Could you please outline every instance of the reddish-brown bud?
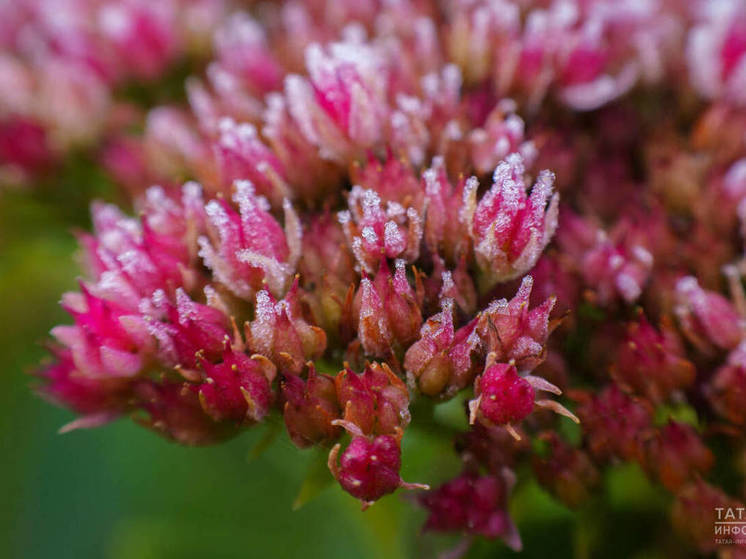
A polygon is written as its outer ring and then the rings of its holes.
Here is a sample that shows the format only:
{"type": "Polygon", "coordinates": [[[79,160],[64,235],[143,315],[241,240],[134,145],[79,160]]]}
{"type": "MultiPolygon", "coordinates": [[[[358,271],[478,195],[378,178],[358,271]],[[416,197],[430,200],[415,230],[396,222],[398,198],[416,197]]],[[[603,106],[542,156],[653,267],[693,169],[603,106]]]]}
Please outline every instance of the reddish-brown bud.
{"type": "Polygon", "coordinates": [[[344,413],[343,418],[346,423],[354,424],[366,435],[392,434],[407,426],[410,420],[408,391],[403,381],[396,376],[386,364],[371,363],[367,365],[363,373],[358,374],[347,368],[339,373],[335,379],[338,402],[344,413]]]}
{"type": "Polygon", "coordinates": [[[694,429],[686,424],[671,421],[665,426],[648,443],[645,465],[647,470],[655,473],[662,485],[671,491],[677,491],[684,483],[707,473],[714,463],[714,457],[712,453],[704,444],[694,429]]]}
{"type": "Polygon", "coordinates": [[[214,364],[203,358],[200,362],[205,374],[205,381],[199,385],[199,400],[205,412],[216,421],[230,421],[240,424],[251,423],[261,421],[267,414],[273,399],[271,385],[276,373],[275,367],[266,357],[259,355],[249,357],[243,353],[234,351],[227,344],[221,363],[214,364]]]}
{"type": "Polygon", "coordinates": [[[358,337],[366,354],[376,357],[385,358],[390,357],[395,350],[405,347],[415,340],[422,322],[422,316],[413,290],[407,280],[404,260],[396,260],[396,272],[392,275],[384,259],[381,259],[380,268],[373,282],[365,276],[361,281],[356,301],[359,305],[358,328],[358,337]]]}
{"type": "Polygon", "coordinates": [[[285,402],[283,409],[284,420],[289,436],[296,446],[303,448],[322,442],[335,440],[342,430],[331,423],[341,417],[335,384],[333,377],[317,373],[313,364],[309,362],[307,378],[304,382],[299,376],[287,375],[283,377],[280,383],[282,397],[285,402]]]}
{"type": "Polygon", "coordinates": [[[401,451],[400,447],[401,429],[394,435],[382,435],[375,437],[364,436],[354,425],[344,425],[352,433],[352,440],[338,460],[341,444],[334,445],[329,455],[328,467],[343,489],[362,502],[364,510],[384,495],[391,493],[400,487],[407,489],[430,489],[427,485],[407,483],[402,480],[399,474],[401,463],[401,451]]]}
{"type": "Polygon", "coordinates": [[[652,410],[646,402],[634,399],[623,392],[615,385],[610,385],[598,394],[592,396],[586,393],[576,392],[575,396],[580,402],[577,411],[583,429],[587,447],[595,459],[604,460],[615,457],[643,462],[643,444],[652,434],[652,410]]]}
{"type": "Polygon", "coordinates": [[[491,538],[501,538],[514,550],[520,550],[522,546],[519,534],[507,511],[507,499],[516,478],[510,470],[503,469],[501,475],[489,476],[480,476],[473,472],[467,471],[431,492],[422,496],[419,501],[430,512],[424,528],[428,531],[447,532],[459,532],[491,538]]]}
{"type": "Polygon", "coordinates": [[[320,328],[310,324],[304,318],[298,295],[298,282],[297,277],[292,287],[283,300],[277,302],[271,293],[266,290],[259,291],[256,296],[255,319],[246,325],[245,330],[247,346],[252,350],[269,358],[284,372],[299,374],[307,361],[320,357],[326,348],[326,333],[320,328]]]}
{"type": "Polygon", "coordinates": [[[536,456],[533,461],[533,468],[539,482],[568,506],[575,507],[587,500],[592,489],[600,483],[601,479],[598,471],[584,451],[571,446],[563,440],[554,432],[544,432],[539,437],[548,443],[547,455],[542,457],[536,456]]]}
{"type": "Polygon", "coordinates": [[[455,332],[453,322],[453,299],[444,299],[443,304],[443,311],[429,318],[421,328],[419,340],[410,346],[404,358],[404,368],[407,372],[410,384],[416,384],[420,391],[429,396],[442,395],[448,398],[471,382],[478,371],[477,359],[471,359],[480,343],[475,333],[478,317],[455,332]]]}
{"type": "Polygon", "coordinates": [[[514,359],[516,368],[522,371],[533,370],[544,358],[546,341],[555,324],[550,322],[549,318],[556,299],[552,296],[534,309],[529,309],[529,301],[533,285],[532,276],[525,276],[522,281],[519,290],[511,300],[502,299],[493,301],[482,314],[478,328],[479,335],[486,344],[486,351],[495,353],[496,361],[507,362],[514,359]]]}
{"type": "Polygon", "coordinates": [[[695,371],[693,364],[684,358],[684,350],[678,337],[667,321],[663,321],[660,332],[648,322],[644,315],[640,313],[638,321],[628,325],[626,337],[623,341],[611,370],[612,376],[620,386],[654,402],[660,402],[668,397],[675,390],[686,388],[694,381],[695,371]]]}

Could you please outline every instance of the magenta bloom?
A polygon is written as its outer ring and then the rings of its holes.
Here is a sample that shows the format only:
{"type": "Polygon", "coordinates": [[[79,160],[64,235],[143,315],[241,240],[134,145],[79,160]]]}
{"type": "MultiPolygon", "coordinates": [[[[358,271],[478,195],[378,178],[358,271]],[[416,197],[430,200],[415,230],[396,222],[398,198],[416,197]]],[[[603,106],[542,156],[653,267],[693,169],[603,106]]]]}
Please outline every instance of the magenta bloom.
{"type": "Polygon", "coordinates": [[[548,172],[541,173],[529,196],[524,180],[525,169],[521,157],[514,154],[498,165],[493,176],[493,185],[477,204],[476,199],[478,184],[475,179],[468,182],[465,190],[462,217],[472,236],[476,260],[482,274],[482,282],[485,287],[523,275],[535,264],[543,250],[551,239],[557,226],[558,195],[552,193],[553,175],[548,172]]]}
{"type": "Polygon", "coordinates": [[[372,438],[353,434],[352,440],[343,453],[338,463],[339,443],[329,453],[329,468],[344,490],[361,501],[364,509],[383,496],[394,491],[400,487],[407,489],[430,489],[425,485],[403,482],[399,474],[401,463],[401,452],[398,439],[391,435],[382,435],[372,438]]]}
{"type": "Polygon", "coordinates": [[[467,534],[479,535],[489,538],[501,538],[513,549],[517,551],[522,548],[520,537],[506,510],[508,495],[515,480],[509,474],[490,476],[480,476],[467,471],[428,494],[421,496],[421,504],[430,511],[425,526],[425,530],[444,532],[461,532],[467,534]]]}
{"type": "Polygon", "coordinates": [[[237,296],[246,297],[259,290],[264,280],[274,294],[282,294],[289,284],[300,250],[301,232],[298,219],[291,205],[285,203],[285,232],[268,211],[269,207],[265,199],[255,195],[252,184],[247,181],[235,182],[234,202],[240,207],[237,213],[225,200],[214,200],[208,203],[205,208],[213,234],[199,238],[200,253],[205,263],[213,272],[216,279],[237,296]]]}
{"type": "MultiPolygon", "coordinates": [[[[456,452],[461,469],[447,474],[448,460],[438,460],[425,476],[457,475],[437,490],[417,498],[429,512],[426,530],[461,533],[454,559],[477,537],[500,539],[517,550],[521,543],[507,510],[531,511],[532,500],[509,503],[515,476],[534,478],[562,503],[578,507],[600,488],[609,468],[629,462],[670,496],[672,522],[691,536],[690,544],[667,533],[664,554],[737,556],[738,546],[713,547],[710,507],[738,503],[724,491],[743,493],[746,403],[746,14],[743,1],[497,0],[287,1],[248,3],[245,13],[227,13],[225,0],[69,0],[52,13],[41,0],[23,0],[0,10],[0,183],[15,185],[41,171],[47,183],[56,178],[48,171],[72,149],[101,163],[122,186],[125,210],[99,202],[92,204],[92,232],[78,234],[84,276],[77,291],[62,296],[70,324],[53,327],[52,361],[37,373],[39,394],[79,414],[64,430],[96,426],[125,415],[170,439],[189,446],[221,442],[263,422],[284,426],[293,445],[330,451],[327,464],[339,486],[366,506],[399,489],[427,488],[401,481],[401,463],[432,439],[456,452]],[[144,107],[142,101],[172,93],[169,69],[177,60],[195,73],[167,105],[144,107]],[[578,416],[563,406],[564,390],[578,416]],[[580,423],[572,431],[558,414],[580,423]]],[[[603,496],[594,500],[594,529],[604,525],[603,496]]],[[[302,494],[319,481],[314,470],[302,494]]]]}

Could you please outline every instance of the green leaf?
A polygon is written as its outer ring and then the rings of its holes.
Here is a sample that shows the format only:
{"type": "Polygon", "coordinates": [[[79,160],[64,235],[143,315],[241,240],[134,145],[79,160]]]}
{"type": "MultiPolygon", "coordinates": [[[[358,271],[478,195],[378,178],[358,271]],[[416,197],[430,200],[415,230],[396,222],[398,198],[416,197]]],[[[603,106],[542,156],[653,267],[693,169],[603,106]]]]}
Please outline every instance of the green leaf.
{"type": "Polygon", "coordinates": [[[327,466],[327,456],[328,449],[320,447],[313,450],[313,455],[309,463],[305,478],[303,481],[297,496],[292,505],[292,510],[296,511],[316,497],[325,489],[331,485],[333,478],[327,466]]]}
{"type": "Polygon", "coordinates": [[[278,436],[282,431],[282,424],[280,420],[273,417],[271,420],[267,422],[267,428],[263,435],[249,451],[247,457],[247,462],[252,462],[258,458],[274,443],[278,436]]]}

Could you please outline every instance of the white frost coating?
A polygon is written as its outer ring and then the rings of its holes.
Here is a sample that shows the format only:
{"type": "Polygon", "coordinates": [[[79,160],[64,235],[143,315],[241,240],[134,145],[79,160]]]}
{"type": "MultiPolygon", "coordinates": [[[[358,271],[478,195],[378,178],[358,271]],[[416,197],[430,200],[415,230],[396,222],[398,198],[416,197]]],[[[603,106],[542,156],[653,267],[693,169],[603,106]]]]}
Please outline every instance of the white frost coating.
{"type": "Polygon", "coordinates": [[[250,297],[253,291],[245,281],[240,280],[234,281],[231,267],[217,254],[209,240],[204,236],[199,236],[198,241],[199,250],[198,254],[202,259],[205,266],[211,270],[216,280],[224,285],[232,292],[240,297],[250,297]]]}
{"type": "Polygon", "coordinates": [[[635,245],[632,249],[632,253],[637,261],[641,263],[647,267],[652,267],[654,260],[653,255],[645,248],[639,245],[635,245]]]}
{"type": "Polygon", "coordinates": [[[270,353],[274,338],[276,314],[275,306],[271,297],[266,290],[262,290],[256,293],[255,318],[251,323],[252,346],[254,350],[267,355],[270,353]]]}
{"type": "Polygon", "coordinates": [[[733,163],[727,172],[724,178],[723,183],[726,193],[733,198],[741,198],[746,196],[746,158],[742,158],[733,163]]]}
{"type": "Polygon", "coordinates": [[[439,294],[439,298],[442,300],[446,300],[450,292],[456,288],[455,284],[453,280],[451,271],[445,270],[442,275],[442,285],[439,294]]]}
{"type": "Polygon", "coordinates": [[[395,201],[388,201],[386,208],[386,216],[390,219],[404,218],[406,212],[405,208],[399,203],[395,201]]]}
{"type": "Polygon", "coordinates": [[[441,188],[440,184],[437,178],[437,172],[433,166],[423,172],[422,176],[425,182],[425,190],[427,195],[432,196],[440,194],[441,188]]]}
{"type": "Polygon", "coordinates": [[[214,41],[215,47],[218,52],[231,48],[243,47],[258,48],[264,46],[266,42],[266,38],[262,28],[258,23],[245,12],[237,12],[229,17],[226,23],[219,27],[216,32],[214,41]]]}
{"type": "Polygon", "coordinates": [[[401,245],[406,242],[402,233],[397,225],[394,221],[387,221],[384,228],[384,246],[389,250],[396,250],[400,249],[401,245]]]}
{"type": "Polygon", "coordinates": [[[269,212],[271,207],[265,197],[256,195],[253,183],[249,180],[235,180],[233,184],[235,191],[233,199],[239,206],[239,211],[244,223],[244,217],[253,214],[257,209],[265,212],[269,212]]]}
{"type": "Polygon", "coordinates": [[[563,101],[572,108],[581,111],[587,111],[594,110],[627,93],[634,85],[638,79],[639,71],[636,63],[630,63],[621,70],[617,76],[613,77],[607,74],[602,75],[592,81],[566,87],[559,93],[563,101]]]}
{"type": "Polygon", "coordinates": [[[192,211],[196,208],[201,208],[204,206],[202,192],[202,186],[198,183],[194,181],[187,181],[182,188],[182,203],[186,210],[192,211]]]}
{"type": "Polygon", "coordinates": [[[337,216],[338,222],[343,226],[348,224],[351,220],[351,214],[349,210],[338,211],[337,216]]]}
{"type": "MultiPolygon", "coordinates": [[[[372,245],[377,245],[379,240],[377,235],[374,230],[372,226],[367,226],[362,229],[361,234],[364,240],[368,243],[372,245]]],[[[388,221],[387,226],[388,228],[388,224],[394,224],[388,221]]]]}
{"type": "Polygon", "coordinates": [[[192,301],[182,288],[178,288],[176,291],[176,302],[178,314],[178,320],[181,325],[186,325],[189,320],[197,319],[197,314],[192,301]]]}
{"type": "Polygon", "coordinates": [[[466,226],[470,232],[473,224],[473,218],[476,207],[476,196],[479,185],[478,179],[474,176],[472,176],[466,181],[462,195],[462,206],[459,212],[459,218],[462,224],[466,226]]]}
{"type": "Polygon", "coordinates": [[[283,201],[283,206],[285,221],[285,232],[286,240],[289,250],[288,263],[294,271],[302,251],[302,237],[303,235],[301,222],[290,201],[286,197],[283,201]]]}
{"type": "Polygon", "coordinates": [[[236,254],[238,261],[260,269],[264,272],[264,278],[271,291],[278,294],[284,291],[288,279],[292,274],[294,270],[289,264],[280,262],[274,258],[263,255],[249,249],[238,250],[236,254]]]}
{"type": "Polygon", "coordinates": [[[371,281],[367,278],[361,279],[361,286],[362,294],[359,319],[361,323],[370,318],[374,318],[378,315],[378,319],[375,323],[377,332],[370,333],[366,327],[360,327],[358,334],[362,345],[366,352],[371,354],[375,354],[377,344],[375,340],[370,339],[369,334],[372,334],[390,343],[391,338],[391,334],[383,312],[383,303],[373,287],[371,281]]]}
{"type": "Polygon", "coordinates": [[[518,116],[514,114],[510,114],[505,121],[505,127],[508,133],[514,138],[519,138],[523,136],[525,131],[525,125],[523,120],[518,116]]]}
{"type": "Polygon", "coordinates": [[[632,303],[641,295],[641,287],[635,278],[629,274],[625,273],[620,273],[616,279],[616,286],[620,293],[627,303],[632,303]]]}
{"type": "Polygon", "coordinates": [[[303,77],[292,74],[285,77],[285,90],[288,109],[292,117],[302,133],[309,142],[318,145],[319,139],[311,112],[312,108],[315,104],[313,92],[309,83],[303,77]]]}

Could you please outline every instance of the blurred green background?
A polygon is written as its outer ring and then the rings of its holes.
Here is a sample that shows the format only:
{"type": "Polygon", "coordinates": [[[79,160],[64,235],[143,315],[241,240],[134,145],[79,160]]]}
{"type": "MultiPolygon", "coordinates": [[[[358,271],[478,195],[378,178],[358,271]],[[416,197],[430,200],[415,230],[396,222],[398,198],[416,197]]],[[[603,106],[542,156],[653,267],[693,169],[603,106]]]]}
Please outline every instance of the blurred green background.
{"type": "MultiPolygon", "coordinates": [[[[78,271],[74,258],[76,246],[72,230],[89,227],[87,209],[90,197],[116,198],[115,192],[86,160],[68,165],[47,185],[34,190],[0,192],[0,368],[3,374],[0,395],[0,480],[1,510],[0,557],[31,559],[265,558],[328,557],[388,558],[429,557],[457,542],[457,538],[420,534],[425,515],[402,491],[384,499],[363,514],[357,502],[333,484],[299,510],[290,510],[315,454],[296,450],[282,434],[259,457],[249,460],[250,451],[272,426],[260,426],[226,444],[205,448],[186,448],[167,442],[125,419],[98,429],[57,435],[57,429],[73,418],[69,412],[53,407],[32,394],[29,374],[45,355],[42,345],[51,326],[67,320],[57,303],[63,291],[74,288],[78,271]]],[[[636,469],[622,466],[607,481],[602,499],[613,508],[601,515],[593,504],[572,514],[530,481],[522,482],[510,506],[526,545],[522,557],[664,557],[652,550],[670,538],[664,497],[651,488],[636,469]]],[[[436,483],[458,473],[459,465],[448,441],[410,430],[404,440],[404,480],[436,483]]],[[[468,557],[516,557],[500,543],[477,542],[468,557]]],[[[525,481],[530,473],[518,472],[525,481]]]]}

